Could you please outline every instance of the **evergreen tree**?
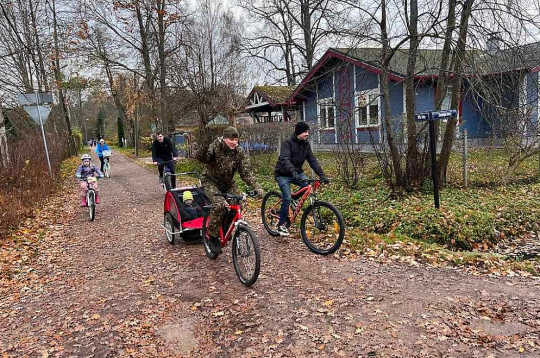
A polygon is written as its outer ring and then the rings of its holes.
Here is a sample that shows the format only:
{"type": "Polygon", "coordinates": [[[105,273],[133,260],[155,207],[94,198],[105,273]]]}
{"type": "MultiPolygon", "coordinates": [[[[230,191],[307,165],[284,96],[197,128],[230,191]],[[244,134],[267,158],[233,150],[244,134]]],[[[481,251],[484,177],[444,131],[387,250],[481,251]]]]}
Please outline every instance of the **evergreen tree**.
{"type": "Polygon", "coordinates": [[[118,116],[117,123],[118,142],[118,146],[121,147],[123,147],[123,139],[125,135],[124,132],[124,125],[122,120],[120,116],[118,116]]]}
{"type": "Polygon", "coordinates": [[[94,137],[98,140],[102,138],[103,138],[104,134],[105,122],[105,115],[102,109],[100,109],[97,116],[97,120],[96,125],[94,129],[94,137]]]}

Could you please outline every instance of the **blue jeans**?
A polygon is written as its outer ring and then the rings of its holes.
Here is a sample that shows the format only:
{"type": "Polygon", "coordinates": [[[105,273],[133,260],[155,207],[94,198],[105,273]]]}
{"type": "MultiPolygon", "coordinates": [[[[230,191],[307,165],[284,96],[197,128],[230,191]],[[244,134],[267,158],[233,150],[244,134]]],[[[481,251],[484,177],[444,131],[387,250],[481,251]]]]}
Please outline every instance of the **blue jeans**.
{"type": "MultiPolygon", "coordinates": [[[[158,161],[158,169],[160,178],[163,178],[165,167],[166,167],[171,174],[175,174],[175,165],[174,161],[158,161]],[[167,162],[165,163],[163,165],[163,162],[167,162]]],[[[171,188],[175,188],[176,186],[176,179],[175,175],[170,177],[170,182],[171,188]]]]}
{"type": "MultiPolygon", "coordinates": [[[[296,185],[303,187],[307,185],[301,185],[299,181],[294,179],[293,177],[285,176],[280,176],[276,178],[277,182],[282,194],[282,202],[279,214],[279,219],[278,226],[285,224],[288,220],[288,214],[289,206],[292,200],[291,196],[291,192],[290,185],[292,183],[296,185]]],[[[300,178],[307,180],[307,176],[303,173],[301,173],[300,178]]]]}

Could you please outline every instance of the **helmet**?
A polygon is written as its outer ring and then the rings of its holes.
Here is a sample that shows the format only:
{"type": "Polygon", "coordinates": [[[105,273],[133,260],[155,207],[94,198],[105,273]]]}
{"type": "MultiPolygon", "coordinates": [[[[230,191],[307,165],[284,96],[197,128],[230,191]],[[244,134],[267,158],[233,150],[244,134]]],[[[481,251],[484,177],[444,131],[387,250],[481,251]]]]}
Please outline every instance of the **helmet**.
{"type": "Polygon", "coordinates": [[[188,190],[183,193],[183,197],[182,198],[184,202],[187,200],[193,200],[193,196],[191,192],[191,191],[188,190]]]}
{"type": "Polygon", "coordinates": [[[105,142],[104,139],[100,139],[100,143],[104,143],[105,142]]]}
{"type": "Polygon", "coordinates": [[[88,154],[83,154],[81,157],[81,159],[82,161],[87,160],[91,160],[91,156],[88,154]]]}

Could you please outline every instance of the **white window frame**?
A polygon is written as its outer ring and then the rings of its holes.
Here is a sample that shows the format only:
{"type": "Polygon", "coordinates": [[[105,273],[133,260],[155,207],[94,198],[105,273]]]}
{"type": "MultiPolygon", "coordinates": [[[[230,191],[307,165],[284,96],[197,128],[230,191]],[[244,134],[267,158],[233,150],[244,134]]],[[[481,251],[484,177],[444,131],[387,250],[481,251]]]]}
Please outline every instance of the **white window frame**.
{"type": "Polygon", "coordinates": [[[355,129],[370,128],[381,128],[381,98],[379,88],[375,88],[370,90],[364,91],[355,92],[354,100],[355,116],[355,129]],[[369,106],[370,102],[367,103],[366,107],[367,109],[368,123],[364,125],[365,124],[360,124],[360,113],[358,109],[359,107],[359,96],[365,95],[369,101],[369,97],[374,95],[378,97],[376,99],[378,107],[377,116],[378,119],[377,124],[373,124],[369,123],[371,113],[369,111],[369,106]]]}
{"type": "Polygon", "coordinates": [[[333,97],[329,97],[327,98],[319,99],[317,104],[318,112],[318,119],[319,125],[321,130],[328,130],[332,129],[335,130],[336,122],[337,118],[336,113],[336,109],[335,102],[333,97]],[[329,107],[333,109],[333,113],[334,125],[332,126],[326,126],[328,125],[328,111],[329,107]],[[322,123],[322,119],[321,114],[323,110],[323,107],[326,113],[326,121],[327,123],[322,123]]]}

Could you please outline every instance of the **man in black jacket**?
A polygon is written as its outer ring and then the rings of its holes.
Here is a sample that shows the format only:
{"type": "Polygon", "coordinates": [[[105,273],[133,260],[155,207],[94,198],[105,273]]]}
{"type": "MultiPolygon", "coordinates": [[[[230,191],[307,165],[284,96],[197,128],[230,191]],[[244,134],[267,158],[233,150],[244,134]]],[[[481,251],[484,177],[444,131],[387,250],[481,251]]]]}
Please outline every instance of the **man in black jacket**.
{"type": "MultiPolygon", "coordinates": [[[[169,169],[171,174],[175,174],[175,168],[174,161],[177,160],[178,154],[177,150],[172,142],[169,138],[165,138],[162,132],[156,132],[156,138],[153,142],[152,147],[152,156],[153,164],[158,165],[159,177],[161,183],[163,180],[163,175],[165,167],[169,169]]],[[[175,188],[175,176],[171,176],[171,188],[175,188]]]]}
{"type": "Polygon", "coordinates": [[[282,202],[280,210],[278,226],[278,233],[282,236],[288,236],[289,232],[286,226],[288,219],[288,211],[291,200],[291,195],[290,184],[293,183],[302,187],[307,186],[307,177],[303,172],[302,166],[306,160],[315,173],[318,175],[323,183],[329,182],[311,149],[310,144],[307,140],[309,136],[309,125],[304,122],[298,122],[295,127],[294,134],[287,140],[282,143],[279,157],[275,169],[275,178],[279,186],[282,193],[282,202]]]}

